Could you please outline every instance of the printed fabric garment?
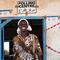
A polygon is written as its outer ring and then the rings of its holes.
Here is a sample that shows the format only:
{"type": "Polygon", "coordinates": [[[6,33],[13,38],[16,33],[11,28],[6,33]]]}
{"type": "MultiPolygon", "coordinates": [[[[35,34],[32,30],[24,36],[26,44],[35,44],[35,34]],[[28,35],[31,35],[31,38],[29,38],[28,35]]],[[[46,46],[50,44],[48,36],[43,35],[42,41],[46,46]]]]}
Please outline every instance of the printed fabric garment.
{"type": "Polygon", "coordinates": [[[13,49],[14,53],[16,54],[15,59],[16,60],[41,60],[41,57],[40,57],[42,54],[42,52],[39,41],[36,35],[32,34],[30,34],[24,39],[22,36],[18,35],[13,38],[13,44],[14,42],[13,49]],[[22,41],[23,38],[24,41],[22,41]]]}

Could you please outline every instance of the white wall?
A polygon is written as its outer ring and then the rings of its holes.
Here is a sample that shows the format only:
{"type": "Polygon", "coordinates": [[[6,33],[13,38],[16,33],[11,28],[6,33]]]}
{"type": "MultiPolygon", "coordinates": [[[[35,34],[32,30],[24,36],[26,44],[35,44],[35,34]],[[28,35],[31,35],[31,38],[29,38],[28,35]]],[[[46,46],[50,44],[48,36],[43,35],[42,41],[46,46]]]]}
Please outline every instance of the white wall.
{"type": "Polygon", "coordinates": [[[55,25],[55,27],[49,29],[49,30],[47,30],[46,35],[46,40],[47,38],[46,42],[47,46],[49,46],[53,49],[57,51],[57,52],[55,52],[49,48],[47,47],[46,46],[47,52],[47,60],[60,60],[60,53],[57,53],[60,52],[60,24],[57,23],[60,23],[60,18],[59,20],[56,16],[56,19],[53,18],[52,20],[51,17],[49,19],[48,17],[46,21],[46,25],[47,29],[48,29],[50,27],[55,25]]]}
{"type": "MultiPolygon", "coordinates": [[[[59,16],[60,14],[60,0],[37,0],[37,4],[39,7],[37,9],[37,13],[33,14],[28,14],[27,16],[57,16],[55,15],[59,16]]],[[[4,8],[13,10],[12,11],[12,13],[7,15],[6,14],[4,15],[5,14],[0,14],[0,17],[3,16],[1,17],[6,16],[25,16],[27,15],[25,14],[17,14],[17,9],[15,7],[17,3],[18,0],[2,0],[4,1],[0,1],[0,8],[4,9],[4,8]],[[6,5],[6,3],[7,3],[7,4],[6,5]],[[9,4],[10,4],[10,5],[9,6],[9,4]]]]}

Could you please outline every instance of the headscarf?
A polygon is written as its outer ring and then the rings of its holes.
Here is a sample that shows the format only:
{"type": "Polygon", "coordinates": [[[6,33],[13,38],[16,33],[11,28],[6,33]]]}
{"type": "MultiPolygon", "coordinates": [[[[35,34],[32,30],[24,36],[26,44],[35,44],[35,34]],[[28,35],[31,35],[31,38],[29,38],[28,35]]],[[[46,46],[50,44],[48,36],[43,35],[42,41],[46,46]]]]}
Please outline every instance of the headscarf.
{"type": "MultiPolygon", "coordinates": [[[[32,30],[31,26],[30,26],[28,21],[25,19],[21,19],[18,21],[18,25],[19,27],[20,22],[24,20],[25,21],[26,21],[28,26],[27,30],[29,31],[33,31],[32,30]]],[[[21,32],[20,33],[20,29],[18,26],[17,30],[17,33],[20,34],[21,32]]]]}

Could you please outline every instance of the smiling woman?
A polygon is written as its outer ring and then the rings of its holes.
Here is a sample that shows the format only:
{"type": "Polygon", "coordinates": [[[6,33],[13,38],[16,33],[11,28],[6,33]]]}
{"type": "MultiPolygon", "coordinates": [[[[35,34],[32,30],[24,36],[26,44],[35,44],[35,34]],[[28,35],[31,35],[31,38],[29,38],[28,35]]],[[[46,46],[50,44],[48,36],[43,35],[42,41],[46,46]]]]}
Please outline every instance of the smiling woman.
{"type": "Polygon", "coordinates": [[[19,30],[18,28],[17,31],[18,35],[13,38],[13,51],[15,55],[15,60],[41,60],[42,52],[40,44],[38,39],[36,35],[30,33],[27,31],[32,31],[32,30],[31,26],[30,26],[28,21],[25,19],[20,19],[18,22],[18,26],[19,30]]]}

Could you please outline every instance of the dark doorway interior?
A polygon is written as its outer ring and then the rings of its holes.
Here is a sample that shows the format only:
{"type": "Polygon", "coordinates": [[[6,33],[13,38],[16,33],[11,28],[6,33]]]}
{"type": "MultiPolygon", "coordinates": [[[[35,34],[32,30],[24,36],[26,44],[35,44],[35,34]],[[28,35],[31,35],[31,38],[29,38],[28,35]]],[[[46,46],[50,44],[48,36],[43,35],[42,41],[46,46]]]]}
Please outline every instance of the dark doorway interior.
{"type": "MultiPolygon", "coordinates": [[[[16,30],[18,27],[18,25],[17,24],[19,19],[17,20],[13,19],[15,20],[13,20],[6,25],[5,24],[4,31],[4,41],[9,41],[10,43],[10,53],[9,51],[10,55],[13,54],[12,47],[13,49],[13,45],[12,41],[13,37],[17,35],[16,30]]],[[[32,32],[29,32],[34,34],[37,35],[38,38],[41,45],[41,47],[43,52],[43,30],[42,32],[43,26],[43,19],[27,19],[29,22],[32,28],[32,32]]],[[[5,60],[6,60],[6,59],[5,58],[5,60]]]]}

